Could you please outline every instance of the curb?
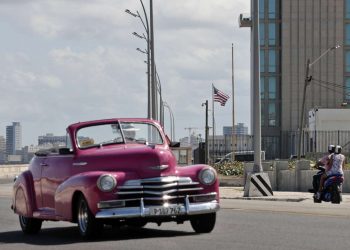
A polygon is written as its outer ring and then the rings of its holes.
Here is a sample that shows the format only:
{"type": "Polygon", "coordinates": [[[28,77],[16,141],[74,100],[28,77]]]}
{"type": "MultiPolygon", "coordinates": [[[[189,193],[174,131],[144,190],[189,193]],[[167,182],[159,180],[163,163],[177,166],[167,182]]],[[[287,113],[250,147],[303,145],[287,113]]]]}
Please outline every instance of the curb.
{"type": "Polygon", "coordinates": [[[282,198],[274,197],[276,198],[270,197],[220,197],[220,199],[224,199],[241,200],[257,200],[262,201],[260,200],[267,201],[273,201],[290,202],[300,202],[310,199],[308,198],[282,198]]]}

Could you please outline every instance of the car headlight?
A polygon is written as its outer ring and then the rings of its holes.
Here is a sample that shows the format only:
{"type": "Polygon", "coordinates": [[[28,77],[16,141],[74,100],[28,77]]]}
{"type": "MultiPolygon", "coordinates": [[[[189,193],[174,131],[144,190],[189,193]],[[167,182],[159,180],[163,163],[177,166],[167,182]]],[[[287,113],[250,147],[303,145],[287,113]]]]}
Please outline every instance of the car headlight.
{"type": "Polygon", "coordinates": [[[211,168],[204,168],[199,172],[199,176],[198,176],[201,183],[207,185],[211,185],[216,181],[217,175],[215,170],[211,168]]]}
{"type": "Polygon", "coordinates": [[[101,175],[97,181],[97,185],[100,190],[104,192],[108,192],[112,190],[116,187],[117,183],[116,179],[112,175],[106,174],[102,175],[101,175]]]}

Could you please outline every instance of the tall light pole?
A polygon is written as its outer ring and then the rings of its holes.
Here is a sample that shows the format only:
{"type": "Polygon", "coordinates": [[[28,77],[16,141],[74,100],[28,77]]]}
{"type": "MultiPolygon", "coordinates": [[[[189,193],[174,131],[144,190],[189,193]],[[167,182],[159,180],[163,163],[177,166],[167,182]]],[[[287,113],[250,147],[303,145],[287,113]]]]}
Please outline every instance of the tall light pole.
{"type": "Polygon", "coordinates": [[[301,157],[302,145],[302,136],[303,128],[304,124],[305,106],[306,93],[307,87],[312,79],[312,76],[309,76],[309,72],[312,66],[324,56],[329,53],[329,52],[338,48],[340,48],[340,45],[335,45],[337,46],[330,47],[311,63],[310,64],[310,59],[307,60],[306,67],[306,73],[304,81],[303,96],[301,110],[300,122],[299,126],[298,143],[298,159],[299,161],[301,157]]]}
{"type": "Polygon", "coordinates": [[[145,22],[137,10],[137,14],[131,12],[130,10],[126,9],[125,12],[135,17],[138,17],[142,23],[148,37],[138,35],[136,32],[132,33],[136,36],[140,38],[144,38],[147,42],[147,59],[148,89],[148,117],[153,119],[158,120],[157,101],[157,81],[155,65],[154,41],[153,15],[153,0],[150,0],[150,23],[148,20],[147,14],[142,0],[140,0],[143,9],[145,20],[145,22]]]}
{"type": "Polygon", "coordinates": [[[150,31],[148,19],[142,0],[140,0],[143,9],[145,20],[145,22],[142,18],[138,11],[137,10],[137,14],[131,12],[130,10],[126,9],[125,12],[135,17],[139,18],[146,32],[147,36],[147,38],[144,34],[143,36],[140,35],[135,32],[132,33],[137,37],[145,39],[147,43],[147,95],[148,99],[147,106],[147,118],[149,119],[153,118],[152,107],[152,95],[151,82],[150,59],[150,31]]]}
{"type": "MultiPolygon", "coordinates": [[[[156,79],[155,57],[154,44],[154,35],[153,16],[153,0],[150,0],[150,36],[151,56],[151,76],[152,82],[151,80],[152,85],[151,89],[152,93],[152,109],[153,119],[158,120],[157,104],[156,79]]],[[[143,1],[141,0],[140,0],[141,2],[143,1]]]]}
{"type": "Polygon", "coordinates": [[[234,99],[235,101],[234,94],[235,94],[234,89],[234,47],[232,43],[232,136],[231,134],[232,140],[231,138],[232,144],[232,153],[231,157],[232,163],[235,159],[235,136],[234,132],[235,122],[235,114],[234,109],[235,111],[234,99]]]}
{"type": "Polygon", "coordinates": [[[208,101],[207,99],[205,103],[202,103],[202,106],[205,106],[205,164],[208,164],[209,160],[209,134],[208,117],[208,101]]]}
{"type": "Polygon", "coordinates": [[[171,126],[170,130],[171,136],[171,140],[174,141],[175,139],[175,127],[174,116],[172,111],[169,105],[165,102],[163,102],[163,107],[167,108],[169,112],[170,120],[170,126],[171,126]]]}

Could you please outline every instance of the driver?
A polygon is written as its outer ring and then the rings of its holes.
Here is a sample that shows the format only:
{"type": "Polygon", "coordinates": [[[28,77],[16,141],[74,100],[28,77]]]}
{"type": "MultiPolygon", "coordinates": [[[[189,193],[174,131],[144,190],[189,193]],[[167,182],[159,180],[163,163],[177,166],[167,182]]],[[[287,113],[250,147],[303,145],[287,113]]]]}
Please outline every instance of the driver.
{"type": "Polygon", "coordinates": [[[320,184],[318,192],[316,194],[316,199],[318,199],[318,201],[321,197],[321,193],[323,188],[324,181],[330,176],[335,175],[343,175],[343,166],[345,162],[345,156],[342,154],[341,153],[342,147],[338,145],[337,145],[333,154],[330,155],[329,159],[329,166],[331,166],[328,170],[326,167],[326,170],[324,174],[322,174],[320,182],[320,184]]]}
{"type": "Polygon", "coordinates": [[[136,131],[135,127],[133,125],[129,124],[127,124],[123,125],[125,124],[122,125],[124,136],[126,141],[135,141],[136,131]]]}

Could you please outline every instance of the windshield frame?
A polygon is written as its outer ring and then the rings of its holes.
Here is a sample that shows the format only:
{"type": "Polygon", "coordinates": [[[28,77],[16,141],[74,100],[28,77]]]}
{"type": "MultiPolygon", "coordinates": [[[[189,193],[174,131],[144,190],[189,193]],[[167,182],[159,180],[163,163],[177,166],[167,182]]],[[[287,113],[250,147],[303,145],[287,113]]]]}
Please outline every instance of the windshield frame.
{"type": "Polygon", "coordinates": [[[110,122],[92,124],[80,127],[75,131],[75,141],[76,147],[80,150],[84,150],[94,148],[100,148],[105,146],[123,144],[135,144],[156,145],[163,145],[165,142],[165,140],[162,133],[160,128],[155,124],[151,122],[126,120],[127,121],[120,120],[116,120],[118,121],[108,121],[110,122]],[[120,129],[122,140],[120,141],[112,141],[107,143],[107,140],[106,142],[98,143],[87,146],[82,146],[80,141],[79,143],[79,131],[86,128],[93,127],[109,125],[114,125],[112,124],[117,124],[119,129],[120,129]],[[133,142],[126,140],[125,132],[123,128],[122,129],[123,124],[144,124],[154,129],[158,132],[160,141],[159,143],[155,143],[151,142],[150,144],[147,140],[136,140],[133,142]]]}

